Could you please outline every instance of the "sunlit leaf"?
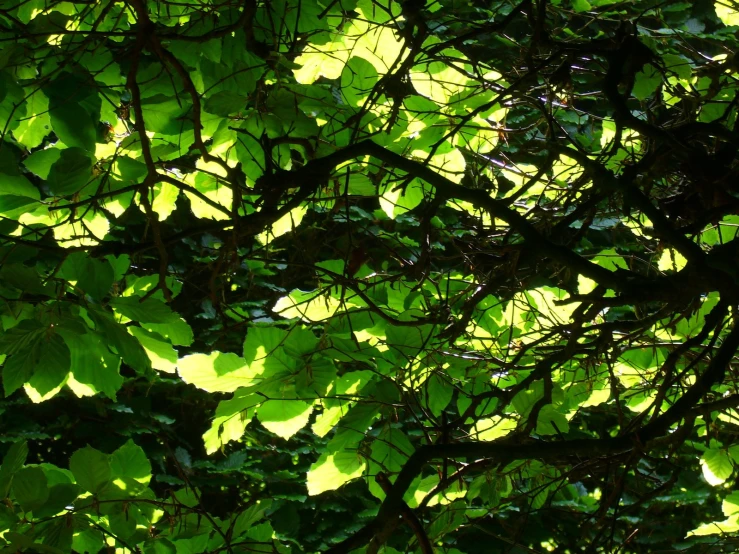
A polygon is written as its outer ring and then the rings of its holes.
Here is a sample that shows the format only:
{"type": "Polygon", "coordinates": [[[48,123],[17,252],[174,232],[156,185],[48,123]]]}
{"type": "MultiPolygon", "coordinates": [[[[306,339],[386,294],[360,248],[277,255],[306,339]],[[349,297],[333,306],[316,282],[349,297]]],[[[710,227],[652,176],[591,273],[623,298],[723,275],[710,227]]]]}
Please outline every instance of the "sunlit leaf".
{"type": "Polygon", "coordinates": [[[701,465],[703,472],[703,476],[710,485],[715,486],[722,484],[730,477],[733,472],[733,465],[728,453],[724,450],[716,449],[711,448],[707,450],[701,457],[701,465]]]}
{"type": "Polygon", "coordinates": [[[335,490],[351,480],[361,477],[364,472],[366,465],[356,452],[344,450],[334,453],[325,453],[312,465],[307,475],[307,486],[309,495],[316,495],[329,490],[335,490]]]}
{"type": "Polygon", "coordinates": [[[297,400],[279,400],[278,399],[265,401],[257,410],[257,417],[264,427],[273,433],[281,437],[286,439],[291,437],[306,425],[313,409],[312,404],[297,400]]]}

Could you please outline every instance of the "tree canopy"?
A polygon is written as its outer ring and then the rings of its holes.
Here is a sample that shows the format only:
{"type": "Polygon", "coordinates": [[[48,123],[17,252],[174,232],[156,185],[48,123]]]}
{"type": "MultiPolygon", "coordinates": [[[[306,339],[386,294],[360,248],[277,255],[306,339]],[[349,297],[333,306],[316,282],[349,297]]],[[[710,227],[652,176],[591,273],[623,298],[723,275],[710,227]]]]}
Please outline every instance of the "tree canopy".
{"type": "Polygon", "coordinates": [[[3,393],[0,481],[0,552],[193,554],[248,553],[400,554],[729,552],[737,550],[739,491],[732,490],[739,458],[739,238],[738,5],[731,0],[83,0],[2,0],[0,14],[0,356],[3,393]]]}

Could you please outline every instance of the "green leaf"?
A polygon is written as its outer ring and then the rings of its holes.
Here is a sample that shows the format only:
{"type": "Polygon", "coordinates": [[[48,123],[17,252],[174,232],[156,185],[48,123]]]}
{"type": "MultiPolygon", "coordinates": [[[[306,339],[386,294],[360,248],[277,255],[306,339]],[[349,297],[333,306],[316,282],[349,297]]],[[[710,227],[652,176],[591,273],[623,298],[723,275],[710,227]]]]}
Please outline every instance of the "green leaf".
{"type": "Polygon", "coordinates": [[[126,331],[125,327],[116,322],[106,313],[92,309],[89,313],[91,319],[95,324],[99,332],[106,336],[110,343],[122,358],[124,362],[136,370],[142,372],[151,369],[151,364],[146,352],[139,342],[126,331]]]}
{"type": "Polygon", "coordinates": [[[23,161],[23,163],[27,169],[43,179],[47,179],[51,171],[52,166],[60,159],[62,150],[58,148],[49,148],[37,151],[36,151],[23,161]]]}
{"type": "Polygon", "coordinates": [[[174,495],[178,502],[185,506],[191,507],[195,507],[199,504],[199,500],[197,490],[187,487],[174,491],[174,495]]]}
{"type": "Polygon", "coordinates": [[[109,526],[112,533],[123,539],[130,539],[136,531],[138,517],[140,513],[139,507],[135,505],[126,506],[121,503],[115,503],[109,508],[108,518],[109,526]]]}
{"type": "Polygon", "coordinates": [[[307,362],[305,367],[297,374],[295,381],[295,389],[298,396],[307,400],[325,396],[327,392],[336,379],[337,374],[335,366],[332,361],[326,358],[316,356],[307,362]]]}
{"type": "Polygon", "coordinates": [[[309,495],[317,495],[328,490],[336,490],[351,480],[361,477],[366,468],[366,464],[356,451],[341,450],[337,452],[324,452],[316,462],[312,464],[307,474],[307,486],[309,495]]]}
{"type": "Polygon", "coordinates": [[[212,454],[228,442],[240,440],[244,433],[247,425],[252,419],[256,411],[256,407],[264,400],[261,396],[249,393],[247,389],[238,389],[232,399],[219,402],[215,415],[215,418],[209,430],[203,435],[204,445],[208,454],[212,454]]]}
{"type": "Polygon", "coordinates": [[[48,498],[44,505],[34,511],[34,515],[38,518],[44,518],[54,516],[64,512],[66,508],[72,504],[82,491],[78,485],[70,483],[61,483],[55,484],[49,483],[49,493],[48,498]]]}
{"type": "Polygon", "coordinates": [[[692,76],[692,72],[690,60],[688,58],[675,54],[664,54],[662,57],[662,61],[669,72],[673,72],[682,79],[690,79],[692,76]]]}
{"type": "Polygon", "coordinates": [[[101,260],[90,257],[87,253],[81,252],[74,252],[67,257],[62,267],[62,274],[66,280],[76,281],[76,287],[88,294],[94,299],[101,300],[108,295],[112,286],[114,279],[113,269],[110,263],[106,260],[101,260]]]}
{"type": "Polygon", "coordinates": [[[66,196],[74,194],[84,188],[92,178],[92,168],[93,162],[91,158],[82,148],[73,147],[62,150],[60,153],[59,159],[52,164],[47,179],[47,184],[51,193],[55,196],[66,196]]]}
{"type": "Polygon", "coordinates": [[[165,340],[160,335],[148,331],[139,327],[130,327],[131,334],[139,341],[146,351],[151,363],[153,369],[170,373],[175,373],[177,365],[178,357],[177,351],[173,348],[171,344],[165,340]]]}
{"type": "Polygon", "coordinates": [[[2,373],[4,390],[6,397],[11,395],[15,391],[24,385],[31,377],[37,366],[41,353],[41,341],[40,336],[35,343],[9,357],[5,362],[2,373]]]}
{"type": "Polygon", "coordinates": [[[236,516],[233,521],[233,536],[238,537],[247,532],[255,523],[264,518],[267,511],[271,508],[273,501],[269,499],[264,500],[259,500],[253,505],[236,516]]]}
{"type": "Polygon", "coordinates": [[[112,453],[110,457],[110,464],[113,477],[128,478],[147,485],[151,479],[151,465],[143,450],[129,439],[124,445],[112,453]]]}
{"type": "MultiPolygon", "coordinates": [[[[110,1],[10,0],[0,3],[0,361],[7,397],[1,406],[4,452],[21,438],[29,441],[0,470],[0,551],[54,554],[117,552],[192,554],[251,551],[274,554],[339,550],[384,511],[378,473],[401,485],[437,554],[590,548],[606,552],[735,551],[739,501],[732,489],[739,448],[733,441],[739,418],[731,398],[737,378],[735,292],[739,236],[736,84],[739,68],[737,1],[559,0],[537,3],[432,0],[110,1]],[[645,428],[664,432],[637,446],[642,461],[608,472],[607,458],[618,455],[625,426],[638,437],[645,428]],[[700,415],[686,443],[673,426],[650,425],[644,411],[700,415]],[[14,477],[42,471],[49,497],[42,503],[14,477]],[[628,510],[601,509],[614,474],[628,510]],[[446,448],[450,454],[409,465],[410,457],[446,448]],[[681,472],[674,486],[660,486],[677,467],[681,472]],[[596,513],[596,526],[577,525],[596,513]],[[145,183],[152,166],[161,179],[145,183]]],[[[357,547],[389,554],[424,550],[417,534],[401,521],[393,533],[357,547]]]]}
{"type": "Polygon", "coordinates": [[[269,522],[265,522],[260,524],[253,526],[247,531],[246,536],[248,538],[259,543],[266,543],[272,539],[274,532],[272,526],[269,522]]]}
{"type": "Polygon", "coordinates": [[[48,112],[48,98],[35,89],[27,99],[26,104],[28,111],[28,117],[19,121],[18,125],[13,133],[18,141],[29,149],[35,148],[42,144],[44,138],[49,135],[51,129],[50,118],[48,112]]]}
{"type": "MultiPolygon", "coordinates": [[[[113,485],[123,493],[127,495],[137,495],[148,485],[152,477],[152,470],[151,465],[143,450],[130,439],[125,444],[110,455],[110,468],[113,480],[113,485]]],[[[120,493],[116,496],[120,497],[120,493]]]]}
{"type": "Polygon", "coordinates": [[[70,459],[70,469],[74,475],[76,482],[85,490],[94,494],[103,490],[113,476],[109,457],[101,452],[89,446],[75,452],[70,459]]]}
{"type": "Polygon", "coordinates": [[[313,408],[312,404],[297,400],[266,400],[257,410],[257,417],[264,427],[271,432],[285,439],[292,437],[294,435],[307,424],[313,408]]]}
{"type": "Polygon", "coordinates": [[[166,323],[161,324],[149,323],[146,322],[141,324],[143,328],[155,333],[168,340],[172,345],[181,346],[190,346],[194,340],[194,335],[190,325],[180,318],[170,320],[166,323]]]}
{"type": "Polygon", "coordinates": [[[0,270],[0,278],[6,286],[9,285],[21,290],[35,295],[54,296],[54,289],[52,285],[43,283],[38,272],[33,268],[17,263],[4,264],[0,270]]]}
{"type": "Polygon", "coordinates": [[[11,355],[24,350],[34,345],[40,340],[46,331],[46,327],[40,322],[34,319],[28,319],[19,322],[16,326],[0,334],[0,354],[11,355]]]}
{"type": "Polygon", "coordinates": [[[537,434],[542,435],[565,434],[569,432],[569,422],[563,414],[557,411],[553,405],[547,404],[540,409],[538,416],[536,428],[537,434]]]}
{"type": "MultiPolygon", "coordinates": [[[[244,343],[244,359],[251,368],[262,370],[268,375],[282,371],[294,371],[296,367],[296,360],[285,352],[285,345],[289,340],[289,334],[283,330],[272,327],[255,327],[248,330],[244,343]]],[[[311,348],[317,341],[308,337],[302,337],[306,340],[300,342],[304,348],[311,348]]]]}
{"type": "Polygon", "coordinates": [[[723,449],[710,448],[702,455],[700,460],[703,472],[703,476],[708,483],[713,486],[717,486],[725,482],[733,474],[733,465],[730,457],[727,451],[723,449]]]}
{"type": "Polygon", "coordinates": [[[650,64],[641,71],[637,73],[634,86],[632,92],[636,98],[643,101],[650,97],[657,89],[662,82],[662,77],[658,70],[650,64]]]}
{"type": "Polygon", "coordinates": [[[73,538],[72,547],[73,551],[84,554],[95,554],[104,548],[104,537],[100,531],[91,527],[88,527],[76,533],[73,538]]]}
{"type": "Polygon", "coordinates": [[[0,494],[1,498],[6,498],[8,494],[13,476],[24,466],[28,453],[28,446],[26,440],[21,440],[13,443],[8,450],[3,459],[0,469],[0,494]]]}
{"type": "Polygon", "coordinates": [[[142,162],[126,156],[119,156],[116,160],[116,168],[122,181],[129,182],[138,183],[147,175],[148,171],[146,165],[142,162]]]}
{"type": "Polygon", "coordinates": [[[389,325],[386,330],[387,344],[391,347],[391,351],[398,351],[404,361],[417,356],[423,346],[428,335],[428,326],[401,326],[389,325]]]}
{"type": "Polygon", "coordinates": [[[386,427],[383,431],[372,443],[371,454],[370,458],[373,462],[381,467],[383,471],[390,473],[395,473],[400,471],[408,458],[413,453],[415,449],[406,436],[401,430],[390,427],[386,427]]]}
{"type": "Polygon", "coordinates": [[[130,266],[130,256],[126,254],[123,254],[119,256],[109,255],[104,258],[109,262],[113,269],[114,275],[114,281],[120,281],[124,276],[128,270],[130,266]]]}
{"type": "Polygon", "coordinates": [[[488,475],[481,475],[474,480],[470,486],[467,498],[470,500],[480,497],[479,498],[484,501],[486,507],[494,507],[498,505],[500,501],[500,497],[498,489],[498,484],[497,480],[488,475]]]}
{"type": "Polygon", "coordinates": [[[342,92],[348,104],[357,107],[361,107],[379,79],[378,72],[372,64],[361,57],[353,56],[346,65],[343,70],[341,76],[341,82],[342,92]]]}
{"type": "Polygon", "coordinates": [[[110,305],[120,314],[132,320],[139,322],[164,324],[172,321],[179,320],[178,316],[162,301],[152,298],[148,298],[142,301],[142,298],[137,296],[129,296],[127,297],[118,297],[111,300],[110,305]]]}
{"type": "Polygon", "coordinates": [[[351,173],[348,180],[348,195],[365,196],[373,196],[377,194],[377,186],[370,180],[369,176],[355,173],[351,173]]]}
{"type": "Polygon", "coordinates": [[[144,554],[177,554],[177,548],[172,542],[165,538],[159,538],[155,539],[149,540],[144,543],[144,554]]]}
{"type": "Polygon", "coordinates": [[[177,365],[178,372],[183,381],[209,392],[232,392],[241,387],[247,387],[260,383],[258,367],[256,370],[245,363],[242,359],[235,356],[212,351],[210,354],[192,354],[179,359],[177,365]],[[225,372],[216,370],[216,364],[221,357],[228,359],[231,371],[225,372]],[[234,365],[238,360],[238,366],[234,365]]]}
{"type": "Polygon", "coordinates": [[[49,489],[46,477],[43,471],[37,467],[27,467],[19,470],[14,476],[12,490],[16,500],[26,512],[35,510],[41,507],[46,502],[49,497],[49,489]]]}
{"type": "Polygon", "coordinates": [[[219,91],[212,95],[209,95],[205,101],[203,107],[206,112],[225,117],[239,112],[245,109],[246,103],[246,99],[241,95],[237,93],[229,91],[219,91]]]}
{"type": "Polygon", "coordinates": [[[18,128],[20,121],[27,113],[27,105],[25,99],[26,95],[24,91],[18,84],[15,77],[9,71],[2,71],[0,74],[0,126],[4,131],[18,128]]]}
{"type": "Polygon", "coordinates": [[[611,271],[616,271],[619,269],[623,269],[628,270],[628,266],[622,256],[614,249],[612,248],[601,251],[598,255],[593,258],[593,262],[611,271]]]}
{"type": "Polygon", "coordinates": [[[96,132],[96,122],[92,120],[90,114],[81,105],[71,102],[61,104],[50,110],[50,119],[52,128],[61,141],[70,148],[79,148],[91,154],[95,152],[96,132]]]}
{"type": "Polygon", "coordinates": [[[64,340],[57,333],[39,343],[40,353],[32,377],[28,383],[42,396],[63,384],[70,370],[71,360],[70,350],[64,340]]]}
{"type": "Polygon", "coordinates": [[[192,120],[189,115],[189,109],[181,106],[181,99],[177,99],[170,95],[170,96],[160,94],[143,99],[141,103],[147,130],[169,136],[178,135],[189,129],[192,129],[192,120]]]}
{"type": "Polygon", "coordinates": [[[426,386],[428,407],[435,416],[439,417],[451,400],[454,390],[451,384],[438,375],[434,374],[426,381],[426,386]]]}
{"type": "Polygon", "coordinates": [[[3,504],[4,505],[0,505],[0,530],[7,531],[15,526],[18,521],[18,517],[15,513],[14,510],[3,504]]]}
{"type": "Polygon", "coordinates": [[[715,534],[733,534],[739,531],[739,515],[732,515],[732,516],[722,521],[716,521],[700,525],[695,529],[687,533],[687,537],[694,536],[703,536],[715,534]]]}
{"type": "Polygon", "coordinates": [[[123,380],[119,373],[120,357],[108,349],[102,336],[93,332],[77,333],[64,328],[58,331],[69,348],[70,354],[70,370],[77,382],[90,386],[95,392],[101,392],[113,400],[116,400],[116,393],[121,387],[123,380]]]}
{"type": "Polygon", "coordinates": [[[727,26],[739,26],[739,9],[737,9],[736,5],[727,0],[715,0],[714,4],[717,17],[727,26]]]}
{"type": "Polygon", "coordinates": [[[517,414],[522,417],[527,417],[534,406],[543,396],[543,390],[539,387],[532,390],[524,389],[514,397],[511,403],[517,414]]]}
{"type": "Polygon", "coordinates": [[[0,215],[1,215],[9,219],[14,219],[36,208],[38,204],[36,201],[26,196],[0,195],[0,215]]]}
{"type": "Polygon", "coordinates": [[[74,528],[66,523],[63,517],[52,521],[43,533],[44,546],[55,549],[62,552],[70,552],[73,539],[74,528]]]}
{"type": "Polygon", "coordinates": [[[474,431],[477,435],[477,440],[488,441],[492,441],[498,439],[507,435],[517,428],[517,423],[516,419],[510,418],[503,418],[498,416],[491,418],[479,419],[474,426],[474,431]]]}
{"type": "Polygon", "coordinates": [[[722,502],[722,510],[724,515],[728,517],[739,513],[739,491],[734,491],[729,494],[722,502]]]}

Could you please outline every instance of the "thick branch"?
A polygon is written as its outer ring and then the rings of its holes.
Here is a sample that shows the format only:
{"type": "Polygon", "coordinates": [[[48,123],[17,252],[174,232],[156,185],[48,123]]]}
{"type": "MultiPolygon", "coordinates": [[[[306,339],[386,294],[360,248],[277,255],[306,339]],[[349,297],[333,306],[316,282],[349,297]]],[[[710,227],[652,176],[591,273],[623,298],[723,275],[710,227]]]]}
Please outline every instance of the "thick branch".
{"type": "Polygon", "coordinates": [[[501,442],[469,442],[450,444],[438,444],[422,446],[410,456],[385,499],[374,521],[341,543],[327,550],[325,554],[344,554],[367,543],[377,534],[381,534],[387,524],[396,520],[404,504],[403,497],[413,481],[421,472],[426,464],[434,460],[453,459],[494,459],[502,463],[525,459],[534,459],[552,462],[574,457],[583,458],[592,458],[618,454],[640,448],[647,442],[665,435],[671,426],[687,416],[696,406],[701,398],[715,384],[722,380],[727,366],[739,347],[739,326],[735,326],[726,338],[704,373],[667,411],[644,427],[628,435],[604,439],[587,439],[558,442],[536,442],[520,445],[501,442]]]}

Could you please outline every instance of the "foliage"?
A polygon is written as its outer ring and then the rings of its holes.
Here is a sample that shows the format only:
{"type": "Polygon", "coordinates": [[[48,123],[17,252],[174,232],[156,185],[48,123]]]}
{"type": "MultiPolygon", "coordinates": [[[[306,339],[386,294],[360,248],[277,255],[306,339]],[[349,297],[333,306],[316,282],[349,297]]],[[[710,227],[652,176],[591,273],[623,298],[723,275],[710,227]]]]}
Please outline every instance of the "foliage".
{"type": "Polygon", "coordinates": [[[738,5],[731,1],[460,0],[8,0],[0,4],[0,361],[3,370],[0,552],[189,554],[227,552],[432,553],[734,551],[739,527],[739,492],[730,490],[739,462],[737,371],[739,279],[738,5]]]}

